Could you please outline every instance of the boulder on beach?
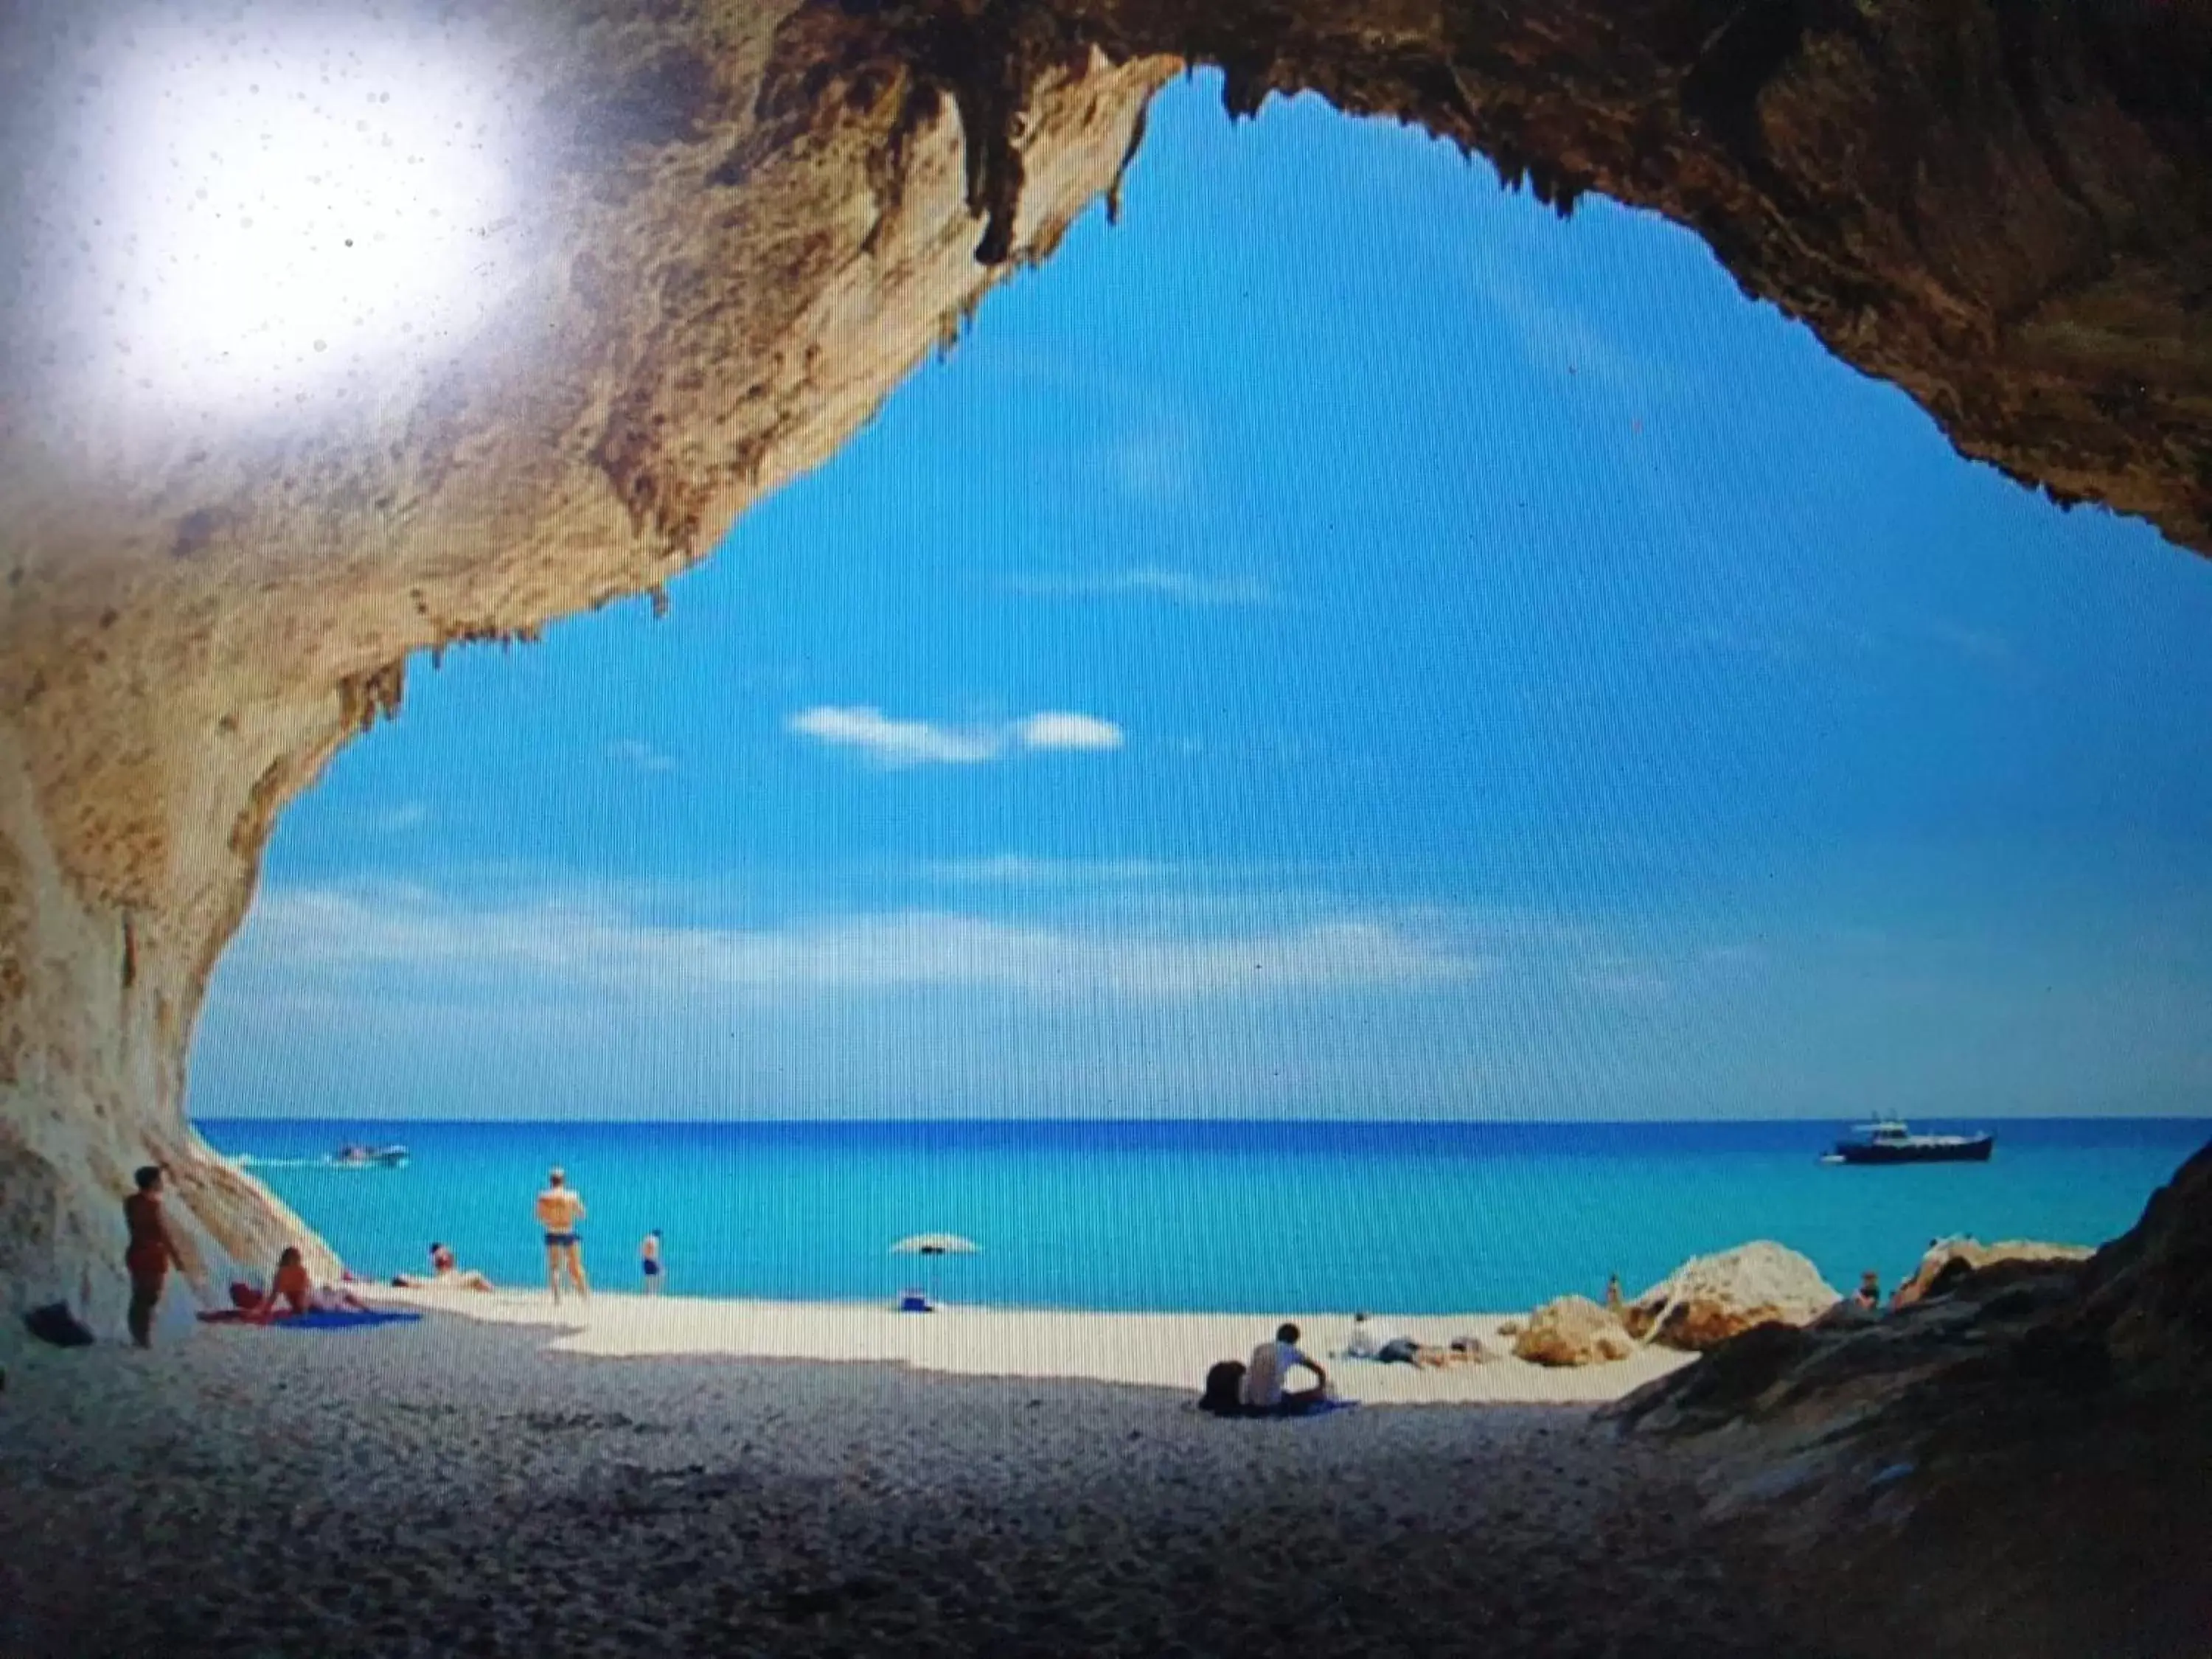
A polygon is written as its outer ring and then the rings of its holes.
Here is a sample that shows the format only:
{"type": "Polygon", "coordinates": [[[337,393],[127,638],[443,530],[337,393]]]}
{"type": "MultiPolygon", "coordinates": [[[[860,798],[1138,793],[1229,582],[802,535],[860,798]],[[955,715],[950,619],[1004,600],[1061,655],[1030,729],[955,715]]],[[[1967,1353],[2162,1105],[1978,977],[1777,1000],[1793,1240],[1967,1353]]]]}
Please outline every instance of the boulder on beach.
{"type": "Polygon", "coordinates": [[[1704,1352],[1744,1332],[1766,1323],[1805,1327],[1830,1310],[1841,1298],[1807,1257],[1771,1241],[1755,1241],[1718,1254],[1693,1259],[1638,1297],[1624,1311],[1621,1321],[1632,1336],[1680,1349],[1704,1352]]]}
{"type": "Polygon", "coordinates": [[[2062,1265],[2087,1261],[2094,1252],[2087,1247],[2036,1241],[2013,1240],[1984,1245],[1969,1236],[1934,1241],[1912,1273],[1897,1290],[1890,1301],[1893,1310],[1908,1307],[1935,1293],[1952,1288],[1960,1277],[2002,1263],[2062,1265]]]}
{"type": "Polygon", "coordinates": [[[1536,1309],[1522,1324],[1512,1345],[1515,1357],[1534,1364],[1556,1367],[1580,1366],[1626,1359],[1634,1352],[1634,1344],[1617,1317],[1586,1297],[1569,1294],[1536,1309]]]}

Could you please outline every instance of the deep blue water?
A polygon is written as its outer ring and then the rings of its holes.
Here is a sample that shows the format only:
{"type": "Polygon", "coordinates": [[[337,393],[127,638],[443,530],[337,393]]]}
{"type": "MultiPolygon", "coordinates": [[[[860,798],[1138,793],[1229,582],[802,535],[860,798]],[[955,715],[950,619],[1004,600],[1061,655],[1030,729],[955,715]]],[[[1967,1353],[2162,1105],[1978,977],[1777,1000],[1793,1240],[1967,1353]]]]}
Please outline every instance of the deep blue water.
{"type": "Polygon", "coordinates": [[[662,1229],[674,1292],[819,1299],[880,1299],[917,1279],[915,1262],[887,1253],[901,1236],[943,1230],[975,1238],[983,1254],[939,1263],[939,1289],[950,1300],[1105,1309],[1434,1312],[1515,1309],[1570,1290],[1596,1294],[1613,1271],[1633,1294],[1692,1255],[1766,1237],[1807,1253],[1839,1288],[1871,1266],[1893,1285],[1934,1236],[1957,1232],[2097,1243],[2131,1225],[2151,1192],[2212,1134],[2212,1119],[1916,1122],[1916,1128],[1995,1127],[1999,1143],[1991,1164],[1875,1170],[1819,1165],[1814,1159],[1844,1126],[1807,1122],[1498,1124],[1019,1121],[616,1124],[229,1120],[198,1126],[220,1151],[251,1157],[267,1182],[364,1273],[419,1271],[433,1237],[502,1282],[539,1283],[543,1263],[531,1206],[549,1164],[561,1163],[587,1203],[586,1260],[600,1285],[636,1288],[635,1243],[649,1227],[662,1229]],[[414,1161],[400,1170],[339,1170],[306,1164],[346,1139],[405,1142],[414,1161]]]}

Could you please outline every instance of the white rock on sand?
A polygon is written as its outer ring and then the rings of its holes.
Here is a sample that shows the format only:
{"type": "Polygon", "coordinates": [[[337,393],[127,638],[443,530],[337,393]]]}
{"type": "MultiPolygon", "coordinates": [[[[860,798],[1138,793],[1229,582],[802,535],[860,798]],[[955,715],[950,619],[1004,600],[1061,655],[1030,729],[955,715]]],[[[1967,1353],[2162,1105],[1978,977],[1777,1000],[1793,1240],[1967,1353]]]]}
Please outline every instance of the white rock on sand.
{"type": "Polygon", "coordinates": [[[1803,1327],[1822,1316],[1841,1298],[1806,1256],[1771,1241],[1756,1241],[1712,1255],[1693,1258],[1628,1305],[1621,1317],[1629,1333],[1640,1339],[1687,1351],[1704,1352],[1758,1325],[1774,1322],[1803,1327]]]}
{"type": "MultiPolygon", "coordinates": [[[[0,1438],[0,1652],[380,1655],[777,1653],[1196,1655],[1305,1645],[1331,1653],[1701,1653],[1731,1659],[1792,1652],[1780,1599],[1696,1520],[1695,1462],[1668,1448],[1620,1442],[1576,1407],[1364,1409],[1308,1421],[1218,1422],[1195,1412],[1187,1358],[1233,1349],[1268,1322],[1235,1318],[878,1311],[602,1297],[557,1317],[540,1297],[454,1297],[418,1324],[325,1334],[210,1326],[148,1355],[107,1345],[64,1353],[0,1334],[10,1374],[0,1438]],[[874,1351],[908,1364],[832,1364],[731,1357],[734,1352],[874,1351]],[[1168,1389],[1066,1378],[1097,1360],[1174,1378],[1168,1389]]],[[[1457,1374],[1338,1364],[1351,1386],[1583,1388],[1595,1378],[1501,1362],[1457,1374]]],[[[1420,1336],[1447,1340],[1462,1322],[1410,1322],[1420,1336]]],[[[1316,1347],[1338,1333],[1308,1321],[1316,1347]]]]}

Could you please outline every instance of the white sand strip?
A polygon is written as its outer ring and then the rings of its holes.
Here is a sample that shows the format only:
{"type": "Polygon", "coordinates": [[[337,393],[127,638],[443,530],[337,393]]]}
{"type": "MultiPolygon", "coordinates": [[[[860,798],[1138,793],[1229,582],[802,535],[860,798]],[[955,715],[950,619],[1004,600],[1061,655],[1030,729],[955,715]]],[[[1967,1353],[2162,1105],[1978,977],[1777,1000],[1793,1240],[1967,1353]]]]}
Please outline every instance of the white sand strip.
{"type": "MultiPolygon", "coordinates": [[[[494,1322],[553,1328],[552,1350],[610,1358],[692,1356],[887,1363],[953,1375],[1082,1379],[1198,1391],[1209,1364],[1224,1358],[1243,1359],[1279,1321],[1242,1314],[1131,1313],[950,1306],[926,1315],[901,1314],[883,1304],[781,1302],[598,1293],[586,1304],[567,1297],[556,1309],[544,1292],[377,1289],[368,1292],[378,1303],[437,1310],[494,1322]]],[[[1288,1316],[1302,1328],[1304,1349],[1322,1361],[1343,1398],[1378,1404],[1605,1402],[1688,1362],[1692,1356],[1653,1346],[1625,1361],[1577,1369],[1550,1369],[1513,1359],[1497,1327],[1512,1315],[1483,1314],[1389,1317],[1391,1328],[1431,1344],[1472,1334],[1497,1358],[1486,1364],[1436,1370],[1334,1358],[1351,1326],[1346,1316],[1288,1316]]]]}

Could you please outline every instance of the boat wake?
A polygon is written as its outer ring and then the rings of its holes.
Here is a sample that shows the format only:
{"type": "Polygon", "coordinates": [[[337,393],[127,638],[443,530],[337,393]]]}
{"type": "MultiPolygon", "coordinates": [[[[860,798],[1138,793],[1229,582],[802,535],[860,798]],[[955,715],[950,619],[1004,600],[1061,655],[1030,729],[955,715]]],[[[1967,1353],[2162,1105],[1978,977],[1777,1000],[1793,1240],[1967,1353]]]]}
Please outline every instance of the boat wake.
{"type": "Polygon", "coordinates": [[[240,1153],[229,1160],[234,1167],[244,1169],[294,1169],[341,1170],[376,1169],[389,1167],[384,1164],[343,1159],[331,1156],[307,1158],[265,1158],[240,1153]]]}

